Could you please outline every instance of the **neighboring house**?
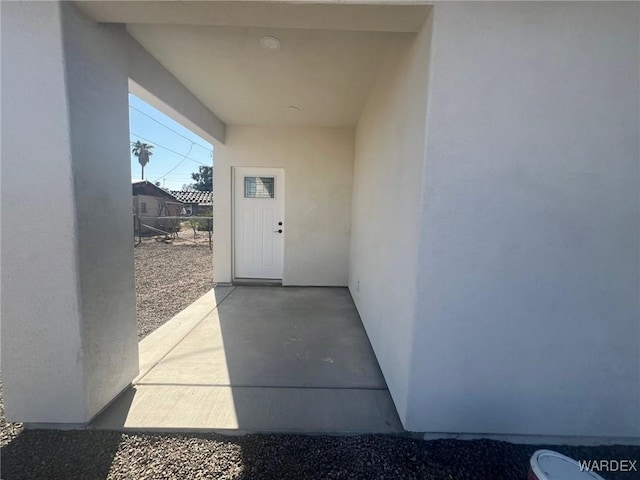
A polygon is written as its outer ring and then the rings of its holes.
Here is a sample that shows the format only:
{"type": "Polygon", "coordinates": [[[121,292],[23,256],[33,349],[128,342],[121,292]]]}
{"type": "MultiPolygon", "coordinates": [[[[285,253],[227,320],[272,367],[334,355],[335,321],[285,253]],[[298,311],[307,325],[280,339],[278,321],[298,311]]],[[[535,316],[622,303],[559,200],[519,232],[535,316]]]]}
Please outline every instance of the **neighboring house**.
{"type": "Polygon", "coordinates": [[[200,215],[211,215],[213,203],[213,192],[209,191],[196,191],[174,190],[169,190],[170,193],[179,200],[184,203],[186,212],[186,214],[195,216],[200,215]]]}
{"type": "Polygon", "coordinates": [[[639,2],[461,2],[296,0],[277,1],[139,2],[2,2],[2,230],[12,233],[2,238],[2,371],[7,420],[45,424],[81,424],[90,420],[139,375],[130,219],[128,94],[132,92],[215,145],[215,272],[217,284],[269,279],[291,286],[348,286],[405,429],[441,434],[538,436],[546,439],[596,437],[593,442],[640,437],[640,193],[639,2]]]}
{"type": "Polygon", "coordinates": [[[168,191],[163,189],[148,181],[132,181],[133,206],[135,217],[134,226],[136,234],[149,235],[158,235],[164,232],[169,233],[173,233],[179,230],[180,222],[178,218],[166,218],[169,217],[177,217],[184,213],[185,205],[168,191]]]}

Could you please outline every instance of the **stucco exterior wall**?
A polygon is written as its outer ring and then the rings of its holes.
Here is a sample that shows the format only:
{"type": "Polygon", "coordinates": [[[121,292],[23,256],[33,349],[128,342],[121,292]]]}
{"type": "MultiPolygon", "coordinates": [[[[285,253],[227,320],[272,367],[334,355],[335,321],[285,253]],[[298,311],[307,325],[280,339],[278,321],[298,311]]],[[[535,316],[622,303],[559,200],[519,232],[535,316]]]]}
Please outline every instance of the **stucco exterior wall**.
{"type": "Polygon", "coordinates": [[[419,431],[578,436],[640,436],[639,226],[639,7],[638,3],[452,3],[435,5],[429,104],[424,206],[421,222],[416,329],[414,333],[407,429],[419,431]]]}
{"type": "Polygon", "coordinates": [[[134,195],[133,198],[134,206],[137,206],[137,210],[139,215],[144,216],[159,216],[161,209],[161,207],[164,202],[162,198],[146,195],[134,195]],[[143,212],[142,207],[142,203],[146,203],[146,211],[143,212]]]}
{"type": "Polygon", "coordinates": [[[162,235],[162,232],[166,232],[171,233],[179,231],[180,223],[180,219],[176,218],[153,218],[157,217],[180,216],[182,210],[187,206],[165,197],[146,195],[135,195],[132,197],[133,209],[138,214],[135,225],[134,229],[136,236],[141,230],[143,235],[162,235]],[[145,225],[161,230],[161,232],[145,227],[145,225]],[[145,203],[146,210],[144,213],[142,207],[145,203]],[[137,222],[140,219],[140,226],[137,222]]]}
{"type": "Polygon", "coordinates": [[[76,225],[73,193],[68,116],[59,5],[55,3],[3,2],[1,6],[2,64],[2,153],[1,198],[2,203],[1,308],[2,369],[7,420],[36,421],[47,418],[51,421],[75,423],[84,420],[85,402],[82,351],[79,293],[77,288],[76,225]],[[29,145],[29,157],[47,162],[25,161],[25,145],[29,145]],[[47,72],[47,82],[42,82],[42,72],[47,72]],[[51,384],[61,387],[51,393],[51,384]],[[24,352],[31,352],[30,358],[25,358],[24,352]],[[24,195],[26,185],[30,195],[24,195]]]}
{"type": "Polygon", "coordinates": [[[130,383],[138,370],[130,196],[131,192],[128,144],[127,56],[120,29],[99,26],[80,14],[71,4],[15,2],[2,4],[2,88],[3,116],[12,120],[2,123],[2,202],[11,207],[11,215],[2,214],[3,230],[12,232],[2,240],[2,356],[7,418],[33,423],[85,423],[130,383]],[[26,161],[24,145],[29,145],[28,157],[47,161],[26,161]]]}
{"type": "Polygon", "coordinates": [[[231,172],[233,166],[275,167],[284,168],[286,176],[284,266],[283,285],[345,286],[347,283],[354,139],[354,129],[342,128],[279,128],[227,126],[225,146],[216,146],[216,159],[214,167],[214,249],[215,279],[218,283],[232,281],[231,172]]]}
{"type": "Polygon", "coordinates": [[[427,84],[431,28],[430,15],[418,36],[411,34],[394,42],[390,47],[380,68],[379,77],[371,92],[357,126],[356,139],[349,272],[349,287],[403,423],[406,422],[412,336],[415,316],[417,264],[419,236],[419,207],[421,200],[427,96],[427,84]]]}
{"type": "Polygon", "coordinates": [[[135,290],[133,262],[133,233],[131,228],[129,131],[128,118],[128,61],[126,48],[122,40],[123,28],[98,26],[70,4],[62,3],[63,27],[71,145],[71,157],[74,182],[75,209],[77,226],[78,266],[87,395],[86,415],[89,420],[128,385],[138,372],[138,356],[135,290]]]}

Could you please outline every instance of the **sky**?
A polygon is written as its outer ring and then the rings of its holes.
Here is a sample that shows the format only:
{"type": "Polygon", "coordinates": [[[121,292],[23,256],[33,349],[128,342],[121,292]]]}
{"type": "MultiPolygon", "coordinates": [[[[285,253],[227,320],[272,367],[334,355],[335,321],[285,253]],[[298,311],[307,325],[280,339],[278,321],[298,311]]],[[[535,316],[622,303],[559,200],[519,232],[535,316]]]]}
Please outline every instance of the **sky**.
{"type": "MultiPolygon", "coordinates": [[[[191,173],[197,172],[200,165],[212,166],[212,145],[203,139],[132,94],[129,94],[130,142],[140,141],[154,146],[150,160],[145,169],[145,179],[153,182],[160,181],[160,185],[168,189],[181,190],[185,184],[190,184],[194,182],[191,177],[191,173]]],[[[141,180],[141,167],[136,156],[131,153],[131,172],[132,180],[141,180]]]]}

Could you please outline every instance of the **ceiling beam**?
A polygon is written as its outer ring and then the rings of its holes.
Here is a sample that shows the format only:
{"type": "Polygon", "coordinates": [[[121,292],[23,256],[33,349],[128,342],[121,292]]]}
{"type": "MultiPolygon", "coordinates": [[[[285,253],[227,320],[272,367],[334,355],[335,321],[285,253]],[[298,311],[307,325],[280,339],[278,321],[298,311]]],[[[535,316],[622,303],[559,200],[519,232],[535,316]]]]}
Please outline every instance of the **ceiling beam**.
{"type": "Polygon", "coordinates": [[[263,1],[209,1],[205,2],[190,0],[178,2],[145,0],[120,2],[108,1],[75,1],[78,7],[97,22],[115,23],[168,24],[311,29],[365,31],[414,33],[420,31],[430,7],[427,3],[414,1],[400,2],[390,2],[371,0],[367,2],[324,1],[320,2],[263,1]]]}
{"type": "Polygon", "coordinates": [[[129,91],[209,142],[217,141],[224,144],[226,125],[172,74],[133,38],[125,32],[128,52],[129,74],[129,91]]]}

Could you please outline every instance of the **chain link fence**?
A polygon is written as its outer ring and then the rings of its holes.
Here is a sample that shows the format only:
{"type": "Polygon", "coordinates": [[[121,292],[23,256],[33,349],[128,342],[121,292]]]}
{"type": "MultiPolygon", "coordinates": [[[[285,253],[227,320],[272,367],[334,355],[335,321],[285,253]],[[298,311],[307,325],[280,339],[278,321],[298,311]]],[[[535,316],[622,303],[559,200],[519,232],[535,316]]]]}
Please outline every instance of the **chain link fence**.
{"type": "Polygon", "coordinates": [[[196,240],[199,233],[205,233],[208,238],[209,249],[212,249],[213,221],[212,216],[150,216],[133,214],[134,230],[136,241],[135,246],[140,245],[144,239],[153,239],[158,242],[170,243],[178,239],[196,244],[201,244],[201,242],[196,240]],[[192,233],[193,240],[189,239],[192,233]]]}

